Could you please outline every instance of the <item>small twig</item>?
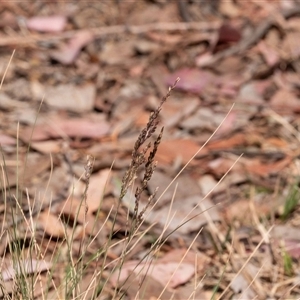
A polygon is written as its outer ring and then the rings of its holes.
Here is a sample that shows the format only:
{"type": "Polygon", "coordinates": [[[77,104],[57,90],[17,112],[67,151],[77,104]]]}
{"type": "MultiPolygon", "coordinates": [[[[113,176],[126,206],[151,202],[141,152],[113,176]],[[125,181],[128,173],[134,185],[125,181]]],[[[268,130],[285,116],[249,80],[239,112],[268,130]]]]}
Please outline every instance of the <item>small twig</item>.
{"type": "Polygon", "coordinates": [[[187,2],[184,0],[177,0],[178,12],[179,10],[180,15],[183,20],[183,21],[188,22],[192,21],[191,20],[190,14],[189,13],[187,9],[187,2]]]}
{"type": "Polygon", "coordinates": [[[154,23],[142,25],[120,25],[92,28],[88,29],[74,30],[64,32],[56,34],[33,34],[26,36],[19,36],[1,37],[0,42],[0,46],[9,46],[14,45],[23,46],[27,46],[41,42],[47,42],[51,41],[53,42],[71,38],[75,35],[84,32],[89,32],[93,35],[95,39],[108,35],[129,33],[137,35],[151,31],[164,31],[164,32],[196,30],[199,31],[212,31],[217,30],[220,26],[221,22],[215,21],[217,22],[193,22],[187,23],[183,22],[173,23],[154,23]]]}
{"type": "Polygon", "coordinates": [[[0,90],[1,90],[4,80],[6,76],[7,72],[12,60],[15,53],[15,50],[13,50],[13,51],[10,58],[6,68],[2,77],[0,84],[0,90]]]}
{"type": "MultiPolygon", "coordinates": [[[[225,294],[230,287],[233,281],[238,277],[245,267],[253,257],[254,255],[258,250],[261,246],[265,240],[266,237],[264,236],[259,243],[255,248],[254,250],[248,258],[244,263],[240,269],[233,277],[230,282],[227,286],[223,291],[221,295],[219,295],[218,300],[223,299],[224,294],[225,294]]],[[[274,226],[270,226],[272,227],[266,232],[266,235],[269,235],[272,230],[274,226]]]]}
{"type": "MultiPolygon", "coordinates": [[[[276,19],[272,16],[263,22],[250,34],[241,39],[239,42],[231,47],[219,52],[213,56],[210,60],[206,62],[203,66],[210,66],[214,64],[224,58],[238,54],[246,50],[255,44],[265,35],[270,28],[276,24],[276,19]]],[[[300,14],[300,6],[293,7],[294,8],[282,11],[282,16],[286,19],[298,14],[300,14]]]]}

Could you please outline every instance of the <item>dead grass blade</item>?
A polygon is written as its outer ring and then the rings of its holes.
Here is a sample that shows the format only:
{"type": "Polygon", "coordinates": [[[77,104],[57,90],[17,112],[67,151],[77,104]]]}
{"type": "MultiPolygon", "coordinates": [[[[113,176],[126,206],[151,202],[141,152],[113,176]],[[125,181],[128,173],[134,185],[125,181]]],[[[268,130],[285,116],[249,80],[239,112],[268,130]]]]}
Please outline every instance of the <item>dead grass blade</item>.
{"type": "MultiPolygon", "coordinates": [[[[261,240],[255,248],[251,254],[245,262],[240,269],[234,276],[231,280],[230,282],[221,294],[218,299],[222,299],[222,298],[227,291],[230,287],[232,283],[239,275],[243,270],[245,267],[254,256],[257,251],[265,240],[266,238],[264,235],[261,240]]],[[[274,226],[270,226],[272,227],[266,232],[267,236],[272,230],[274,226]]]]}

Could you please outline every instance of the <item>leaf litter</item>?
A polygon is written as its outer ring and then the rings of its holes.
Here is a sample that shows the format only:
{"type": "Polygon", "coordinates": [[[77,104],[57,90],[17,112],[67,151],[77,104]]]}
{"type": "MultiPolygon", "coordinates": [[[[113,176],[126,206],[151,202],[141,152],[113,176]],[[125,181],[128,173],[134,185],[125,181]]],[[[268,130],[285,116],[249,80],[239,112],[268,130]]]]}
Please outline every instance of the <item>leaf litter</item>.
{"type": "MultiPolygon", "coordinates": [[[[266,299],[294,298],[300,293],[297,275],[299,271],[299,205],[298,201],[287,217],[283,218],[289,197],[288,191],[299,177],[299,49],[297,42],[300,32],[299,4],[295,1],[214,1],[199,3],[195,1],[146,1],[98,2],[91,7],[88,2],[80,1],[75,5],[24,3],[5,4],[1,10],[0,38],[4,59],[9,58],[12,47],[18,47],[0,92],[0,115],[3,120],[0,133],[1,146],[5,159],[0,163],[7,175],[1,185],[12,188],[9,203],[13,210],[23,209],[24,216],[17,219],[17,224],[25,229],[28,219],[33,218],[39,232],[45,232],[45,239],[39,236],[48,259],[51,247],[55,248],[54,238],[61,239],[75,230],[73,250],[78,251],[81,240],[87,235],[95,240],[90,249],[101,249],[109,237],[110,230],[114,229],[112,241],[122,244],[128,233],[128,221],[135,213],[135,188],[143,182],[143,172],[134,178],[133,187],[124,198],[114,226],[113,222],[124,173],[130,161],[134,142],[140,130],[147,122],[147,115],[158,106],[168,87],[181,77],[159,117],[165,131],[155,159],[158,163],[152,179],[140,199],[140,209],[146,208],[149,195],[156,194],[153,205],[145,215],[140,229],[145,231],[144,241],[123,264],[120,281],[114,273],[103,290],[109,296],[115,288],[122,288],[128,299],[134,299],[142,286],[147,299],[162,297],[180,299],[193,294],[202,299],[221,298],[266,299]],[[164,191],[181,169],[213,133],[231,107],[233,102],[235,106],[220,129],[168,189],[164,191]],[[82,198],[86,181],[83,176],[86,155],[94,155],[95,161],[85,202],[82,198]],[[151,244],[163,237],[167,239],[158,251],[153,263],[142,259],[151,244]],[[198,231],[201,231],[187,255],[193,255],[194,261],[180,264],[174,258],[179,251],[182,258],[198,231]],[[132,285],[119,284],[133,273],[137,275],[132,285]],[[142,276],[149,283],[150,289],[140,284],[142,276]],[[224,176],[241,154],[243,154],[228,175],[224,176]],[[293,266],[287,270],[288,254],[293,266]],[[191,220],[182,225],[187,214],[191,220]],[[167,286],[170,273],[175,276],[167,286]],[[273,226],[270,236],[264,234],[273,226]],[[18,195],[19,203],[12,195],[18,195]]],[[[117,249],[109,249],[106,261],[90,268],[91,273],[102,264],[112,272],[117,249]]],[[[4,228],[10,228],[12,220],[5,216],[6,207],[4,202],[0,209],[4,228]]],[[[65,262],[53,273],[56,281],[59,277],[65,262]]],[[[7,60],[0,60],[0,74],[4,73],[7,60]]],[[[3,240],[2,251],[9,245],[3,240]]],[[[26,231],[21,236],[26,242],[26,231]]]]}

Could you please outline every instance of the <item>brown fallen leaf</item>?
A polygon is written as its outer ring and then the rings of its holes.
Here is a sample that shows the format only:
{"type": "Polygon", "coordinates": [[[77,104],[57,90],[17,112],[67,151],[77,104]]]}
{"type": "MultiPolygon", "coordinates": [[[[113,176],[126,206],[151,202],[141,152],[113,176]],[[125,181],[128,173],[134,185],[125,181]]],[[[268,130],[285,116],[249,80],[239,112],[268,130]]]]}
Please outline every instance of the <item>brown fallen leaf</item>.
{"type": "Polygon", "coordinates": [[[111,283],[115,286],[120,282],[124,282],[132,273],[139,275],[137,276],[145,275],[149,276],[153,278],[160,278],[160,283],[164,286],[168,285],[168,288],[175,288],[189,281],[195,272],[196,259],[200,263],[203,271],[209,260],[203,257],[200,260],[197,256],[197,254],[191,251],[188,253],[183,261],[182,260],[183,255],[185,255],[186,249],[178,249],[172,251],[162,258],[157,260],[156,262],[144,262],[140,263],[136,260],[127,262],[123,265],[121,270],[116,272],[112,275],[110,279],[111,283]]]}
{"type": "MultiPolygon", "coordinates": [[[[159,189],[156,194],[156,198],[160,201],[157,203],[156,208],[157,209],[165,205],[169,206],[170,202],[174,195],[174,186],[165,191],[166,187],[170,184],[173,179],[173,177],[159,170],[156,170],[153,175],[150,182],[148,184],[148,189],[152,195],[158,187],[159,189]]],[[[189,196],[201,193],[201,191],[198,185],[196,180],[191,176],[187,174],[182,174],[176,181],[177,186],[176,193],[176,197],[181,199],[189,197],[189,196]]],[[[130,203],[126,204],[129,206],[130,203]]]]}
{"type": "Polygon", "coordinates": [[[213,297],[218,297],[218,293],[213,293],[213,290],[209,290],[202,289],[201,285],[195,288],[195,284],[194,282],[190,282],[186,284],[178,287],[176,290],[177,293],[176,296],[178,295],[178,299],[197,299],[206,300],[213,299],[213,297]]]}
{"type": "MultiPolygon", "coordinates": [[[[208,171],[219,178],[225,174],[233,165],[234,161],[233,159],[223,157],[219,157],[218,159],[212,160],[208,163],[208,171]]],[[[234,166],[234,172],[237,173],[242,179],[244,173],[244,169],[240,162],[236,162],[238,163],[234,166]]]]}
{"type": "Polygon", "coordinates": [[[16,139],[12,137],[5,134],[0,134],[0,144],[3,145],[15,145],[16,143],[16,139]]]}
{"type": "Polygon", "coordinates": [[[186,251],[187,249],[183,248],[181,249],[174,249],[165,254],[160,260],[160,262],[170,262],[168,261],[176,262],[180,263],[181,261],[183,262],[192,264],[197,265],[198,271],[201,273],[196,273],[200,276],[205,273],[205,269],[208,264],[211,260],[209,257],[204,254],[200,252],[196,253],[197,252],[189,251],[187,254],[186,251]],[[183,256],[185,258],[182,260],[183,256]]]}
{"type": "Polygon", "coordinates": [[[217,130],[216,136],[223,136],[227,133],[232,131],[234,128],[237,121],[238,116],[236,111],[235,113],[234,111],[228,115],[222,124],[222,125],[218,131],[217,130]]]}
{"type": "Polygon", "coordinates": [[[85,221],[86,211],[85,203],[80,199],[75,197],[70,197],[64,202],[63,202],[55,207],[55,212],[58,214],[63,214],[71,218],[69,219],[71,220],[75,220],[75,218],[78,222],[82,223],[85,221]]]}
{"type": "MultiPolygon", "coordinates": [[[[187,139],[175,139],[173,140],[163,141],[159,147],[158,150],[156,158],[161,163],[169,164],[174,161],[177,157],[181,159],[184,164],[188,162],[191,158],[200,148],[200,146],[195,142],[191,140],[187,139]]],[[[204,149],[199,153],[202,155],[207,153],[208,152],[204,149]]]]}
{"type": "Polygon", "coordinates": [[[237,42],[241,39],[241,35],[240,31],[230,24],[229,23],[225,23],[220,26],[219,31],[218,43],[224,43],[237,42]]]}
{"type": "Polygon", "coordinates": [[[110,169],[103,169],[97,173],[93,174],[90,179],[88,194],[87,200],[87,204],[90,212],[92,212],[97,211],[101,203],[105,193],[109,187],[109,178],[111,171],[110,169]]]}
{"type": "MultiPolygon", "coordinates": [[[[226,75],[231,74],[231,73],[234,74],[238,73],[239,75],[239,80],[241,80],[242,76],[241,74],[243,74],[245,67],[245,63],[242,58],[241,56],[236,56],[232,57],[231,56],[224,58],[220,63],[214,66],[214,70],[216,70],[218,74],[222,74],[223,75],[221,79],[226,78],[226,75]]],[[[198,61],[199,59],[201,63],[201,61],[200,56],[197,60],[198,61]]],[[[203,56],[202,59],[203,61],[203,56]]]]}
{"type": "Polygon", "coordinates": [[[248,103],[252,105],[253,105],[253,107],[260,105],[264,103],[264,96],[269,89],[270,89],[272,82],[269,80],[262,80],[258,81],[254,81],[248,82],[241,86],[238,96],[239,101],[243,103],[248,103]]]}
{"type": "Polygon", "coordinates": [[[300,33],[296,31],[297,32],[289,32],[289,34],[287,34],[282,44],[281,43],[281,48],[284,50],[289,59],[296,59],[299,57],[300,53],[298,42],[300,35],[300,33]]]}
{"type": "Polygon", "coordinates": [[[264,59],[268,65],[268,66],[272,67],[276,65],[280,61],[280,57],[278,53],[272,48],[263,41],[260,41],[259,45],[258,43],[258,48],[264,59]]]}
{"type": "Polygon", "coordinates": [[[201,189],[202,194],[205,195],[206,195],[212,191],[218,185],[218,181],[211,175],[209,174],[205,174],[207,175],[203,175],[199,178],[198,183],[201,189]]]}
{"type": "Polygon", "coordinates": [[[93,211],[90,210],[88,206],[85,205],[85,202],[78,198],[72,197],[63,202],[55,207],[55,213],[60,214],[66,215],[68,220],[75,221],[79,224],[82,224],[81,229],[76,232],[76,238],[74,235],[74,240],[82,239],[83,237],[88,235],[93,236],[97,236],[98,240],[100,239],[104,242],[107,235],[107,228],[103,224],[103,220],[106,216],[100,219],[101,214],[97,217],[93,216],[93,211]]]}
{"type": "Polygon", "coordinates": [[[230,0],[228,1],[222,1],[221,0],[219,9],[220,13],[221,13],[227,17],[232,18],[234,18],[240,15],[241,13],[239,7],[234,1],[230,0]]]}
{"type": "Polygon", "coordinates": [[[85,214],[86,204],[88,209],[87,213],[91,214],[99,209],[100,206],[105,193],[107,193],[110,187],[109,181],[110,177],[111,169],[103,169],[98,172],[91,175],[89,182],[89,186],[87,198],[85,202],[81,200],[83,193],[84,193],[85,185],[81,185],[77,184],[72,192],[72,197],[70,198],[57,209],[63,209],[64,214],[68,214],[74,219],[76,216],[80,222],[84,222],[85,218],[85,214]]]}
{"type": "Polygon", "coordinates": [[[286,22],[287,29],[298,32],[300,31],[300,19],[299,17],[295,18],[297,17],[289,19],[286,22]]]}
{"type": "Polygon", "coordinates": [[[297,242],[300,242],[299,229],[300,228],[296,227],[286,224],[279,224],[275,226],[271,232],[271,237],[275,239],[280,239],[297,240],[297,242]]]}
{"type": "Polygon", "coordinates": [[[54,153],[58,153],[61,151],[61,147],[62,147],[60,142],[56,140],[50,140],[46,141],[36,142],[31,143],[31,148],[44,154],[54,153]]]}
{"type": "Polygon", "coordinates": [[[60,32],[65,28],[66,22],[67,20],[65,16],[59,15],[53,15],[51,16],[39,16],[33,17],[27,20],[26,23],[28,29],[43,32],[60,32]]]}
{"type": "Polygon", "coordinates": [[[77,137],[78,138],[99,138],[104,136],[108,134],[110,127],[108,123],[104,121],[100,122],[93,121],[77,118],[71,119],[58,119],[46,120],[35,126],[32,133],[32,128],[28,127],[19,131],[21,131],[20,137],[26,142],[47,140],[53,138],[77,137]]]}
{"type": "MultiPolygon", "coordinates": [[[[187,283],[195,271],[195,266],[197,266],[197,274],[201,277],[205,272],[207,266],[211,259],[200,253],[196,253],[191,250],[186,254],[187,249],[175,249],[170,251],[160,259],[153,263],[149,262],[141,263],[137,270],[136,268],[138,261],[132,261],[125,264],[125,268],[122,267],[120,281],[124,280],[129,277],[128,282],[125,284],[124,289],[130,288],[131,286],[136,288],[132,288],[133,295],[135,295],[139,286],[134,284],[134,282],[138,282],[140,276],[146,276],[145,280],[147,283],[149,279],[154,284],[151,289],[148,289],[147,295],[152,296],[154,300],[159,296],[164,286],[171,280],[166,290],[167,294],[163,294],[161,299],[170,299],[169,288],[176,288],[174,299],[183,299],[182,292],[184,291],[177,292],[179,285],[187,283]],[[153,278],[159,278],[160,280],[158,284],[153,278]],[[143,274],[147,272],[147,276],[143,274]]],[[[116,272],[112,278],[112,282],[115,286],[118,272],[116,272]]],[[[145,283],[145,287],[149,284],[145,283]]],[[[189,289],[190,293],[193,289],[189,289]]],[[[150,300],[150,297],[146,298],[150,300]]]]}
{"type": "Polygon", "coordinates": [[[177,125],[182,120],[192,114],[196,111],[199,105],[199,101],[198,97],[185,97],[185,99],[183,99],[178,103],[169,102],[165,103],[164,109],[161,113],[163,121],[165,125],[165,127],[171,127],[177,125]]]}
{"type": "MultiPolygon", "coordinates": [[[[251,286],[249,286],[249,282],[245,277],[243,274],[239,274],[231,283],[230,285],[234,292],[239,295],[241,299],[252,299],[256,297],[258,296],[251,286]]],[[[250,270],[250,266],[253,267],[255,266],[249,264],[245,267],[250,270]]],[[[257,270],[254,271],[258,272],[257,270]]],[[[255,275],[254,273],[253,278],[255,275]]],[[[258,280],[257,277],[256,280],[258,280]]]]}
{"type": "MultiPolygon", "coordinates": [[[[230,224],[235,221],[240,221],[243,225],[247,225],[253,223],[253,214],[249,213],[250,209],[250,205],[252,205],[248,199],[239,199],[239,200],[224,206],[223,210],[226,221],[230,224]]],[[[257,195],[253,200],[253,204],[256,213],[259,218],[265,218],[271,215],[280,205],[280,201],[276,200],[268,195],[263,196],[257,195]]]]}
{"type": "Polygon", "coordinates": [[[92,84],[88,84],[80,86],[75,86],[71,84],[62,84],[55,86],[50,86],[45,89],[45,102],[49,105],[55,108],[67,110],[80,113],[90,111],[93,109],[96,96],[96,87],[92,84]]]}
{"type": "Polygon", "coordinates": [[[3,29],[3,27],[8,27],[12,29],[17,29],[19,26],[17,19],[18,19],[17,15],[14,13],[5,9],[1,14],[0,24],[0,28],[3,29]]]}
{"type": "Polygon", "coordinates": [[[287,157],[279,161],[272,163],[262,163],[259,159],[255,159],[247,160],[245,163],[246,170],[251,173],[257,175],[264,177],[266,177],[272,174],[276,174],[281,171],[291,163],[292,159],[291,157],[287,156],[287,157]]]}
{"type": "Polygon", "coordinates": [[[61,63],[65,65],[68,65],[74,62],[79,53],[82,48],[91,42],[94,38],[93,34],[90,31],[86,30],[85,31],[81,31],[74,35],[74,36],[69,42],[69,43],[62,46],[60,50],[54,51],[52,52],[51,57],[61,63]]]}
{"type": "Polygon", "coordinates": [[[124,61],[129,60],[134,54],[134,42],[130,39],[125,41],[119,42],[115,42],[117,41],[111,42],[107,41],[104,45],[102,50],[100,54],[100,60],[110,65],[116,65],[124,63],[124,61]],[[120,51],[121,46],[122,47],[122,51],[120,51]]]}
{"type": "Polygon", "coordinates": [[[217,208],[210,199],[204,199],[198,195],[194,195],[187,197],[183,199],[177,199],[175,194],[175,199],[170,210],[169,205],[165,205],[158,210],[152,210],[145,214],[144,219],[148,222],[152,223],[156,223],[162,228],[166,227],[166,231],[169,232],[176,230],[176,233],[180,234],[187,235],[191,232],[199,230],[203,225],[207,224],[208,220],[206,216],[203,212],[205,211],[209,214],[211,221],[220,221],[221,217],[219,213],[217,208]],[[188,222],[184,224],[182,224],[190,218],[194,218],[188,222]],[[169,215],[169,219],[165,217],[169,215]]]}
{"type": "Polygon", "coordinates": [[[299,240],[293,239],[284,239],[284,247],[286,252],[293,258],[298,260],[300,257],[300,244],[299,240]]]}
{"type": "Polygon", "coordinates": [[[300,101],[296,95],[292,92],[286,89],[280,89],[273,95],[270,101],[270,104],[273,109],[277,112],[281,114],[288,114],[292,112],[300,112],[300,101]]]}
{"type": "Polygon", "coordinates": [[[123,289],[127,291],[126,292],[129,297],[129,299],[136,299],[137,295],[143,295],[143,299],[156,300],[160,299],[161,300],[168,300],[170,299],[179,300],[179,299],[173,291],[166,290],[162,293],[164,289],[164,288],[163,284],[151,276],[147,275],[143,275],[143,277],[142,284],[140,278],[136,276],[123,286],[123,289]]]}
{"type": "Polygon", "coordinates": [[[213,54],[209,52],[205,52],[205,53],[198,55],[195,60],[195,63],[197,67],[203,67],[203,66],[205,67],[213,58],[213,54]]]}
{"type": "Polygon", "coordinates": [[[263,145],[263,149],[266,148],[266,149],[271,148],[280,149],[284,152],[288,149],[290,145],[288,141],[284,140],[283,138],[271,137],[266,139],[264,144],[263,145]]]}
{"type": "Polygon", "coordinates": [[[40,228],[42,228],[43,232],[52,237],[54,237],[63,238],[65,235],[65,231],[63,223],[59,219],[58,217],[52,214],[49,210],[45,210],[39,214],[36,221],[40,228]]]}
{"type": "Polygon", "coordinates": [[[20,174],[22,174],[22,176],[20,176],[20,182],[26,186],[33,180],[37,178],[40,178],[41,175],[49,170],[51,163],[49,157],[47,157],[38,153],[37,153],[32,152],[27,155],[26,159],[26,163],[22,164],[20,169],[18,170],[20,174]]]}
{"type": "Polygon", "coordinates": [[[51,262],[47,262],[43,260],[29,259],[23,259],[25,260],[19,259],[16,264],[11,262],[6,268],[2,268],[2,275],[1,277],[3,281],[7,281],[15,278],[15,276],[22,272],[22,274],[26,274],[39,273],[50,269],[52,265],[52,263],[51,262]]]}
{"type": "Polygon", "coordinates": [[[223,150],[227,149],[231,149],[238,146],[242,146],[246,145],[247,140],[245,134],[241,133],[237,133],[229,138],[210,142],[206,147],[207,150],[218,150],[222,149],[223,150]]]}
{"type": "Polygon", "coordinates": [[[189,92],[197,93],[201,93],[206,87],[216,81],[216,77],[212,72],[208,71],[204,71],[197,69],[192,69],[184,68],[179,70],[173,74],[167,77],[166,82],[168,86],[171,86],[175,80],[179,77],[180,81],[177,83],[176,88],[182,90],[189,92]]]}

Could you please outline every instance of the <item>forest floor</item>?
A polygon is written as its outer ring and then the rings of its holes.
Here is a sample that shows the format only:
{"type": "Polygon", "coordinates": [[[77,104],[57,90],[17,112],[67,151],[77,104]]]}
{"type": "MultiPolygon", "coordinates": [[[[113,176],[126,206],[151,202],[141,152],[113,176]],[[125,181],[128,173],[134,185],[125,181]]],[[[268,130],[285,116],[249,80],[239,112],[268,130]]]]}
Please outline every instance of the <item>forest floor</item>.
{"type": "Polygon", "coordinates": [[[113,1],[3,1],[0,10],[0,76],[3,80],[0,93],[1,186],[2,192],[0,219],[2,225],[0,246],[2,279],[0,286],[0,297],[7,299],[21,299],[28,292],[32,299],[217,299],[298,299],[300,292],[300,208],[299,204],[300,154],[300,4],[296,1],[230,1],[139,0],[113,1]],[[157,150],[153,163],[147,165],[147,154],[127,184],[124,195],[120,192],[126,181],[126,173],[134,156],[132,152],[140,131],[147,126],[144,132],[157,150]],[[154,122],[158,121],[156,134],[147,125],[150,113],[156,109],[174,84],[175,85],[154,122]],[[161,143],[159,132],[163,126],[164,130],[161,143]],[[138,186],[144,191],[141,195],[136,190],[138,186]]]}

